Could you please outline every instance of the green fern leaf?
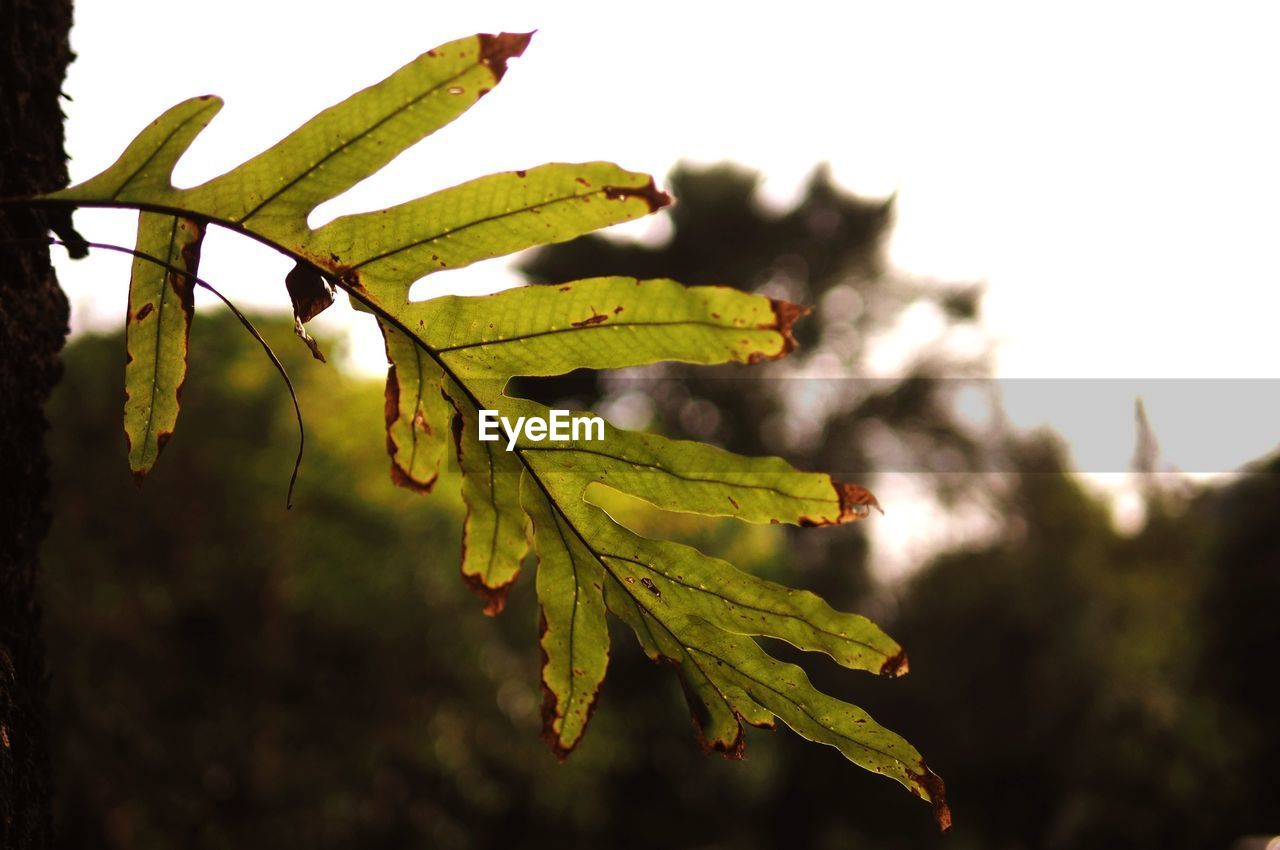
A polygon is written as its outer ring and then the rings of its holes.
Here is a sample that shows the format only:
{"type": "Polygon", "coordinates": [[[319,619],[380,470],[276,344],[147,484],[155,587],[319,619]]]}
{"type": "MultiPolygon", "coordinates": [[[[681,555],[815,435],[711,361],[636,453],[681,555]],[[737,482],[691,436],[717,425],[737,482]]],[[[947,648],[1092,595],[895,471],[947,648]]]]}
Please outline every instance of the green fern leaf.
{"type": "Polygon", "coordinates": [[[608,163],[554,164],[484,177],[386,210],[343,216],[315,230],[306,221],[314,207],[346,191],[422,138],[456,118],[501,80],[508,60],[525,50],[527,34],[464,38],[429,51],[388,78],[323,112],[268,150],[226,174],[187,190],[171,186],[174,164],[222,105],[215,97],[195,98],[172,108],[141,133],[110,169],[78,186],[36,199],[52,205],[128,207],[142,211],[137,250],[159,258],[168,268],[135,263],[130,312],[127,424],[131,465],[140,474],[151,468],[176,420],[190,317],[190,285],[176,279],[194,272],[202,228],[213,223],[254,237],[298,261],[288,285],[300,327],[330,302],[332,285],[380,322],[390,363],[386,394],[386,438],[394,481],[419,492],[430,490],[451,442],[457,454],[468,513],[463,539],[462,576],[497,614],[532,542],[538,558],[537,595],[541,606],[545,739],[562,758],[580,742],[610,661],[606,611],[630,625],[648,656],[671,662],[685,690],[704,745],[734,757],[743,751],[743,723],[771,727],[777,720],[933,802],[941,824],[950,823],[941,782],[912,746],[853,707],[816,691],[800,668],[772,659],[752,637],[765,635],[829,657],[845,667],[893,677],[907,671],[902,649],[867,618],[834,610],[817,596],[754,577],[686,545],[641,537],[614,520],[592,499],[598,487],[611,488],[670,511],[808,526],[856,522],[877,506],[871,493],[822,474],[798,472],[779,458],[747,458],[705,445],[619,430],[601,421],[602,439],[593,439],[590,416],[574,413],[583,433],[555,442],[532,430],[481,440],[488,410],[510,421],[556,418],[543,406],[504,393],[511,378],[677,361],[696,364],[747,363],[784,356],[795,346],[789,330],[804,308],[727,288],[687,287],[673,281],[597,278],[558,287],[525,287],[481,298],[445,297],[410,302],[410,285],[431,273],[573,237],[650,213],[669,202],[648,177],[608,163]]]}

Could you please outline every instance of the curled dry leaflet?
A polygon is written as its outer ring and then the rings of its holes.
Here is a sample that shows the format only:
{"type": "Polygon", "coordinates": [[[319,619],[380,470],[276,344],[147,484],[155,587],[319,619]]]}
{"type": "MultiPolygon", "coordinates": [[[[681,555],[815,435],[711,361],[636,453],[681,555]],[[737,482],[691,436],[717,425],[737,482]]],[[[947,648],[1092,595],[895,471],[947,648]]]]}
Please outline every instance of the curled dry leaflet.
{"type": "Polygon", "coordinates": [[[222,106],[215,96],[196,97],[176,105],[147,126],[109,169],[82,184],[23,202],[47,207],[65,244],[84,249],[65,213],[76,207],[125,207],[141,211],[129,295],[125,421],[131,469],[141,478],[152,468],[177,424],[202,237],[210,225],[227,228],[271,246],[297,262],[285,281],[299,332],[342,291],[380,324],[390,365],[385,392],[386,439],[394,482],[423,493],[430,491],[447,450],[457,452],[466,511],[461,567],[463,578],[497,615],[531,545],[536,552],[546,742],[562,759],[577,745],[589,721],[609,660],[608,612],[628,624],[650,659],[667,661],[682,683],[702,746],[736,759],[744,750],[743,724],[772,728],[779,719],[805,738],[835,747],[853,763],[896,780],[932,805],[942,828],[950,824],[942,783],[912,746],[859,708],[816,691],[801,668],[774,659],[753,637],[768,636],[828,656],[842,666],[892,678],[907,671],[902,647],[863,616],[836,611],[816,595],[759,579],[688,546],[638,536],[585,498],[589,485],[601,484],[668,510],[766,523],[820,526],[858,521],[879,505],[866,489],[795,469],[780,459],[743,457],[706,445],[609,427],[606,440],[570,429],[567,440],[534,440],[526,429],[511,429],[510,446],[479,437],[494,415],[509,422],[551,421],[548,408],[503,392],[510,378],[676,361],[695,364],[750,363],[782,357],[796,346],[790,330],[805,308],[725,287],[691,287],[666,279],[594,278],[555,287],[525,287],[486,296],[409,301],[410,285],[425,276],[647,215],[670,202],[649,177],[608,163],[552,164],[487,176],[385,210],[343,216],[313,231],[306,220],[313,208],[351,188],[419,140],[452,121],[501,81],[509,60],[526,50],[528,34],[471,36],[430,50],[387,78],[317,115],[276,145],[204,185],[178,190],[170,180],[175,163],[222,106]]]}

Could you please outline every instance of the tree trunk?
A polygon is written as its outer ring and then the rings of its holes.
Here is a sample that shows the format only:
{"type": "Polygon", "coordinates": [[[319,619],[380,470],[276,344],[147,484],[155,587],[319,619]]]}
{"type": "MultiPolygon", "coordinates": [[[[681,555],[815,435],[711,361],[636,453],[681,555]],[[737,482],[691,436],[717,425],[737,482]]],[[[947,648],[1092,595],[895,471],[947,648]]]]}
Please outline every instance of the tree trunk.
{"type": "MultiPolygon", "coordinates": [[[[0,848],[49,848],[52,844],[52,800],[43,645],[39,632],[40,610],[36,600],[38,549],[47,531],[48,461],[45,451],[43,405],[60,373],[60,351],[67,331],[68,307],[49,263],[49,248],[37,242],[15,245],[12,240],[38,239],[47,233],[48,223],[42,214],[14,207],[0,207],[0,848]]],[[[67,183],[59,91],[69,60],[70,0],[0,0],[0,199],[52,190],[67,183]]]]}

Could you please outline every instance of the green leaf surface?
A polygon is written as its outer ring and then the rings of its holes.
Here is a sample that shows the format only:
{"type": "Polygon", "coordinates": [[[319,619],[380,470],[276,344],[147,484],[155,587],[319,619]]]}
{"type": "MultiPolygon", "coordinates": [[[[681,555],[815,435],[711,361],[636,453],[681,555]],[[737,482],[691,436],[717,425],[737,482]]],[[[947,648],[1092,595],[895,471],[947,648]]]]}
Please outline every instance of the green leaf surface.
{"type": "MultiPolygon", "coordinates": [[[[185,101],[148,126],[109,170],[77,187],[43,197],[42,203],[143,209],[138,246],[168,264],[193,271],[202,225],[220,224],[270,244],[299,262],[287,283],[299,326],[331,301],[328,286],[339,287],[381,323],[390,365],[384,402],[393,480],[420,493],[430,489],[450,441],[456,450],[466,511],[462,576],[497,614],[533,542],[543,650],[544,736],[558,756],[566,756],[583,736],[609,663],[608,611],[631,627],[648,656],[670,662],[682,683],[704,746],[735,757],[743,753],[743,723],[770,728],[779,719],[806,738],[834,746],[855,763],[896,780],[935,805],[940,823],[949,823],[942,785],[909,744],[855,707],[816,692],[801,669],[772,658],[753,638],[770,636],[848,667],[892,677],[907,672],[902,649],[864,616],[834,610],[816,595],[757,578],[686,545],[640,537],[592,502],[596,487],[613,488],[666,510],[764,523],[822,526],[858,521],[879,505],[862,487],[794,469],[780,458],[747,458],[704,445],[603,426],[603,438],[554,440],[530,431],[495,441],[479,439],[482,409],[511,420],[551,416],[546,407],[505,394],[510,378],[676,361],[695,364],[754,363],[783,356],[795,347],[790,326],[807,311],[799,306],[723,287],[687,287],[673,281],[607,277],[554,286],[517,288],[491,296],[409,300],[412,284],[432,273],[576,236],[653,212],[670,201],[648,177],[608,163],[553,164],[480,178],[385,210],[343,216],[313,231],[306,220],[317,205],[347,190],[472,105],[502,78],[508,60],[525,50],[527,34],[468,37],[429,51],[388,78],[321,113],[276,145],[220,177],[188,190],[171,186],[173,165],[221,105],[213,97],[185,101]]],[[[176,417],[189,312],[169,272],[135,266],[131,318],[128,426],[135,469],[149,469],[176,417]],[[135,317],[148,297],[155,314],[135,317]]]]}
{"type": "Polygon", "coordinates": [[[536,586],[540,609],[540,644],[543,655],[544,716],[547,720],[543,735],[558,756],[564,759],[581,738],[594,707],[608,665],[609,645],[603,591],[606,574],[589,544],[568,521],[536,475],[522,475],[521,505],[532,521],[539,564],[536,586]]]}
{"type": "Polygon", "coordinates": [[[528,549],[526,534],[528,523],[521,506],[520,480],[524,467],[518,455],[504,451],[498,443],[478,440],[478,409],[461,385],[451,382],[444,389],[455,408],[454,433],[459,466],[463,475],[462,496],[467,510],[463,530],[461,571],[464,581],[486,601],[485,613],[495,615],[503,609],[506,596],[520,571],[521,563],[528,549]]]}
{"type": "Polygon", "coordinates": [[[405,322],[462,377],[483,380],[563,374],[577,368],[610,369],[668,361],[707,364],[756,361],[780,357],[795,346],[790,334],[791,323],[804,312],[792,305],[725,287],[687,287],[670,280],[639,280],[623,277],[604,277],[558,286],[522,287],[482,298],[447,296],[400,306],[405,322]]]}
{"type": "Polygon", "coordinates": [[[334,271],[386,301],[406,300],[410,283],[442,269],[463,267],[472,263],[540,245],[564,241],[605,226],[645,216],[666,202],[648,175],[626,171],[610,163],[555,164],[490,175],[375,213],[339,217],[306,238],[299,250],[321,259],[339,257],[341,261],[332,263],[334,271]]]}
{"type": "MultiPolygon", "coordinates": [[[[141,479],[151,470],[177,425],[182,387],[186,380],[188,340],[194,305],[194,279],[140,258],[133,259],[127,316],[124,420],[130,468],[141,479]]],[[[192,275],[196,275],[204,229],[198,222],[185,218],[144,212],[140,214],[136,251],[163,259],[165,263],[192,275]]]]}
{"type": "Polygon", "coordinates": [[[388,325],[382,324],[389,365],[385,395],[385,414],[392,479],[399,485],[424,493],[430,492],[450,442],[449,430],[454,410],[441,391],[443,372],[439,364],[411,339],[388,325]]]}

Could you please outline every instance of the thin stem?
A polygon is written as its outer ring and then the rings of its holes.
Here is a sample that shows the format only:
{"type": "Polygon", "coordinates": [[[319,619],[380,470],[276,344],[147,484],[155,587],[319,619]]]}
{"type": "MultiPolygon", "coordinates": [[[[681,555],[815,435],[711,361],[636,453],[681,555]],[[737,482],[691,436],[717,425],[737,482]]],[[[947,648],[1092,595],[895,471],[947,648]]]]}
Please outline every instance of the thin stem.
{"type": "MultiPolygon", "coordinates": [[[[158,265],[173,273],[189,278],[197,285],[210,292],[225,304],[242,325],[261,346],[286,385],[292,402],[298,427],[299,445],[289,483],[286,503],[287,509],[292,509],[292,499],[302,460],[305,446],[305,433],[300,407],[294,386],[284,366],[266,340],[247,317],[225,296],[207,281],[182,268],[143,252],[109,243],[85,242],[85,246],[129,255],[158,265]]],[[[61,239],[49,238],[47,243],[69,247],[61,239]]]]}

